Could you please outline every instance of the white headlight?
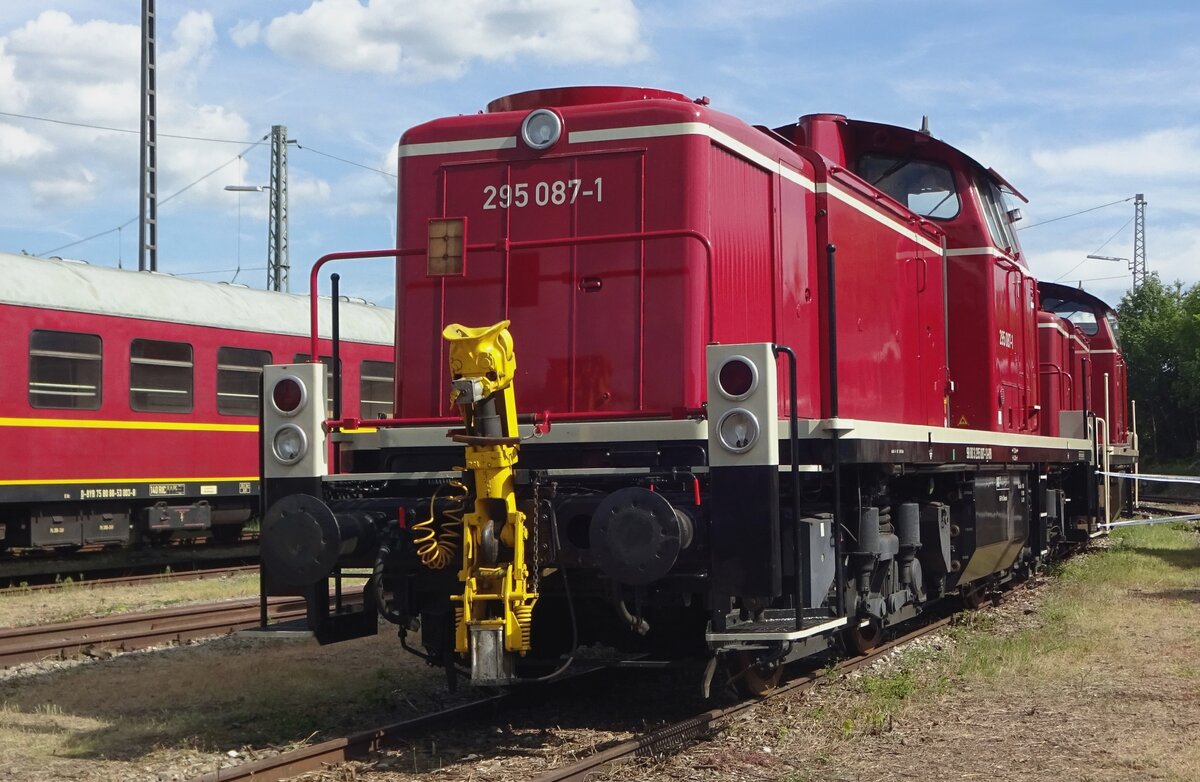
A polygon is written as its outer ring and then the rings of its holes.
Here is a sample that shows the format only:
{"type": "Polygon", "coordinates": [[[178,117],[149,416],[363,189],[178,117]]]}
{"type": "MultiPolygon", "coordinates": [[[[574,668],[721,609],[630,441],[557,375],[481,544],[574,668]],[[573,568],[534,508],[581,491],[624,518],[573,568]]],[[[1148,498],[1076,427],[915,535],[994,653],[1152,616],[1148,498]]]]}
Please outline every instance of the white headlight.
{"type": "Polygon", "coordinates": [[[521,136],[524,143],[533,149],[542,150],[549,148],[558,141],[562,133],[562,121],[557,114],[547,109],[536,109],[525,117],[521,126],[521,136]]]}
{"type": "Polygon", "coordinates": [[[734,453],[743,453],[752,448],[759,436],[760,431],[759,424],[756,418],[750,411],[743,408],[734,408],[725,412],[720,418],[717,424],[717,430],[720,443],[727,450],[734,453]]]}
{"type": "Polygon", "coordinates": [[[305,433],[298,425],[288,423],[277,429],[272,441],[272,448],[273,454],[278,461],[286,465],[294,464],[304,457],[308,448],[307,437],[305,433]]]}

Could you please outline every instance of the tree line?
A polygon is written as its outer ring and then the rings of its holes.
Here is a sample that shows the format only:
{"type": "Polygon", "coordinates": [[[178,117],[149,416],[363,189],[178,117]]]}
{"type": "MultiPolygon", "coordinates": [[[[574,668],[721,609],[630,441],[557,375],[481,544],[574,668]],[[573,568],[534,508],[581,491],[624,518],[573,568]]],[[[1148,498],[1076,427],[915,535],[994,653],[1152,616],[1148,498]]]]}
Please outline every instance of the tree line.
{"type": "Polygon", "coordinates": [[[1129,396],[1136,401],[1140,444],[1143,455],[1160,460],[1192,457],[1200,452],[1200,282],[1186,289],[1181,281],[1165,285],[1156,273],[1150,273],[1141,286],[1127,292],[1119,304],[1119,341],[1127,363],[1129,396]]]}

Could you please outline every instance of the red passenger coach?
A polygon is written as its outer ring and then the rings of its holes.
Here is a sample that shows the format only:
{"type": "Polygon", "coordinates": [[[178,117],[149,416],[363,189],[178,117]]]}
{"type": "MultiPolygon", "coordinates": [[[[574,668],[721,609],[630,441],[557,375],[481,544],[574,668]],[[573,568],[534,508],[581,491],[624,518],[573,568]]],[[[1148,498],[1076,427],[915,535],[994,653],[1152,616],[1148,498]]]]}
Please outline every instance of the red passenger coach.
{"type": "MultiPolygon", "coordinates": [[[[0,424],[6,445],[0,460],[0,548],[33,548],[150,542],[175,535],[205,533],[233,539],[258,505],[259,380],[263,364],[308,357],[308,299],[304,297],[92,266],[80,263],[0,254],[0,350],[6,370],[0,374],[0,424]]],[[[342,304],[347,412],[369,418],[391,414],[393,320],[389,309],[352,304],[342,304]]]]}
{"type": "MultiPolygon", "coordinates": [[[[569,666],[579,647],[595,642],[627,654],[708,654],[751,690],[772,686],[784,661],[824,649],[837,638],[856,649],[875,645],[884,631],[953,595],[973,597],[1032,570],[1060,543],[1090,535],[1111,515],[1112,497],[1098,491],[1097,463],[1120,469],[1137,455],[1123,444],[1124,377],[1117,363],[1096,373],[1097,350],[1120,356],[1103,309],[1091,309],[1106,326],[1079,340],[1066,317],[1038,310],[1038,288],[1016,239],[1005,179],[929,133],[819,113],[775,129],[753,126],[676,93],[641,88],[575,87],[521,93],[493,101],[486,112],[434,120],[405,132],[399,147],[396,417],[368,433],[352,431],[357,421],[322,421],[316,401],[290,419],[265,407],[263,569],[271,592],[308,597],[310,626],[323,641],[374,632],[376,612],[401,626],[406,648],[477,683],[496,684],[554,675],[569,666]],[[328,581],[348,565],[373,567],[365,612],[329,611],[328,581]],[[313,443],[331,439],[341,461],[331,470],[320,447],[289,465],[272,445],[288,425],[300,425],[313,443]],[[1094,438],[1096,382],[1107,383],[1112,439],[1094,438]],[[1055,420],[1048,426],[1042,396],[1053,402],[1055,420]],[[1087,351],[1077,376],[1074,342],[1087,351]],[[419,624],[420,649],[406,637],[419,624]]],[[[282,383],[311,387],[317,376],[286,365],[265,370],[265,393],[282,383]]]]}

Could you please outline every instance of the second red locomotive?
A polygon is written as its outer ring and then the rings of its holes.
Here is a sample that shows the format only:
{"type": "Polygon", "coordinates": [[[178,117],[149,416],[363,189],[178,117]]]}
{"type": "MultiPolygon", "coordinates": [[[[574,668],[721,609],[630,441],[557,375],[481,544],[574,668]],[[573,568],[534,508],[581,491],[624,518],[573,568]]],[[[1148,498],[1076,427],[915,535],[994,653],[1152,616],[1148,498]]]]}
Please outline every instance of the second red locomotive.
{"type": "Polygon", "coordinates": [[[1094,332],[1059,306],[1039,314],[1039,288],[1017,243],[1003,178],[928,133],[818,113],[777,129],[754,127],[675,93],[639,88],[577,87],[516,94],[494,101],[486,113],[436,120],[408,131],[401,141],[396,340],[396,417],[369,434],[351,433],[357,421],[328,422],[312,402],[316,370],[298,364],[268,369],[264,457],[264,572],[273,591],[308,595],[311,627],[324,639],[375,631],[375,612],[420,633],[420,655],[486,684],[548,675],[568,664],[575,648],[596,641],[633,653],[705,652],[723,659],[752,690],[770,686],[784,661],[824,648],[835,635],[857,649],[875,645],[884,629],[957,592],[969,597],[1035,567],[1058,541],[1087,536],[1115,504],[1097,489],[1097,463],[1119,466],[1135,457],[1125,425],[1123,373],[1108,308],[1089,298],[1043,289],[1092,313],[1094,332]],[[366,614],[329,612],[326,583],[343,566],[372,565],[366,614]],[[299,426],[317,445],[302,460],[284,463],[273,439],[284,426],[299,426]],[[1052,330],[1088,359],[1048,358],[1052,330]],[[329,429],[340,464],[331,472],[320,445],[329,429]],[[1097,430],[1099,385],[1105,382],[1105,425],[1097,430]]]}

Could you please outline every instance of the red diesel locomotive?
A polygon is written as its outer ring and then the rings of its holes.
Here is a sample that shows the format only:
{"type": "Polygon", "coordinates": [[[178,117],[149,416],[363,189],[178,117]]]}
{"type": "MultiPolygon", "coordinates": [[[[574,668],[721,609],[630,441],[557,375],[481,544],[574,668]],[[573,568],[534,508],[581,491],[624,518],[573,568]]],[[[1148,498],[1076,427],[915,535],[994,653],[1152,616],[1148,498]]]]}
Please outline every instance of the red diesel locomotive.
{"type": "Polygon", "coordinates": [[[326,421],[310,365],[268,367],[265,374],[263,571],[271,592],[306,595],[310,627],[325,641],[376,631],[377,613],[400,625],[404,647],[483,684],[549,676],[570,664],[576,648],[595,642],[629,653],[707,653],[752,690],[772,686],[782,663],[842,639],[855,649],[873,646],[884,630],[954,593],[972,597],[1036,566],[1060,541],[1087,537],[1112,512],[1112,496],[1098,490],[1100,461],[1122,470],[1136,455],[1124,424],[1124,380],[1109,308],[1083,293],[1045,287],[1045,313],[1002,193],[1016,193],[999,175],[926,132],[818,114],[778,128],[754,127],[675,93],[639,88],[575,87],[517,94],[492,102],[485,113],[436,120],[409,130],[400,142],[399,250],[329,255],[324,261],[387,254],[397,256],[396,417],[365,434],[354,420],[326,421]],[[363,612],[329,609],[327,581],[353,565],[373,567],[363,612]],[[1108,435],[1095,435],[1102,389],[1108,435]],[[325,459],[327,436],[338,458],[332,469],[325,459]]]}
{"type": "MultiPolygon", "coordinates": [[[[0,374],[0,430],[9,446],[0,459],[0,551],[154,542],[173,536],[204,534],[235,541],[245,521],[259,509],[258,446],[260,369],[267,363],[308,358],[309,302],[305,297],[93,266],[84,263],[0,254],[0,355],[7,370],[0,374]]],[[[344,365],[348,378],[347,408],[365,419],[392,414],[392,311],[386,308],[343,303],[344,365]]]]}

